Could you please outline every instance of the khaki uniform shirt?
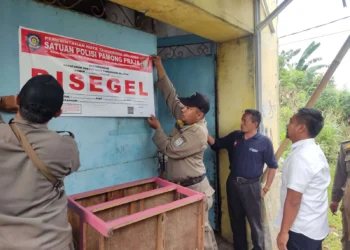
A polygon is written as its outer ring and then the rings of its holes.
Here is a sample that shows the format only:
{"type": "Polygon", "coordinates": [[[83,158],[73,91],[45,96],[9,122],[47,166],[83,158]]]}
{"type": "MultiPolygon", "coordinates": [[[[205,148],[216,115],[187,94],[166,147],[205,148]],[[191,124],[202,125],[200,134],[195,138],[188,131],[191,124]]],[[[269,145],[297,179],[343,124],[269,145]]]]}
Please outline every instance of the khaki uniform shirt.
{"type": "MultiPolygon", "coordinates": [[[[207,147],[207,141],[208,133],[206,120],[204,119],[197,123],[192,125],[185,125],[180,128],[176,127],[172,129],[170,137],[164,132],[162,128],[157,129],[153,138],[154,142],[160,151],[168,156],[168,172],[169,180],[175,182],[181,181],[186,179],[200,176],[206,173],[206,169],[203,162],[204,153],[207,147]]],[[[167,75],[158,81],[157,85],[163,96],[175,119],[180,120],[181,118],[181,106],[175,90],[167,75]]],[[[213,195],[214,191],[206,177],[203,181],[188,188],[204,193],[208,196],[213,195]]]]}
{"type": "MultiPolygon", "coordinates": [[[[0,233],[0,249],[5,250],[55,250],[68,249],[72,241],[72,231],[67,219],[67,199],[64,190],[59,191],[53,188],[53,184],[43,175],[31,161],[21,146],[17,138],[8,124],[5,124],[0,115],[0,233]]],[[[41,160],[57,179],[63,181],[64,177],[78,169],[80,165],[77,144],[73,138],[69,136],[62,136],[55,132],[48,130],[47,125],[35,124],[22,120],[15,119],[14,121],[26,136],[29,142],[38,155],[41,160]]]]}
{"type": "Polygon", "coordinates": [[[350,141],[346,141],[341,143],[340,151],[338,157],[335,176],[334,175],[334,180],[332,192],[332,201],[336,202],[340,202],[343,197],[344,193],[344,190],[346,183],[348,175],[347,171],[350,171],[350,141]],[[346,148],[349,147],[349,149],[346,148]]]}

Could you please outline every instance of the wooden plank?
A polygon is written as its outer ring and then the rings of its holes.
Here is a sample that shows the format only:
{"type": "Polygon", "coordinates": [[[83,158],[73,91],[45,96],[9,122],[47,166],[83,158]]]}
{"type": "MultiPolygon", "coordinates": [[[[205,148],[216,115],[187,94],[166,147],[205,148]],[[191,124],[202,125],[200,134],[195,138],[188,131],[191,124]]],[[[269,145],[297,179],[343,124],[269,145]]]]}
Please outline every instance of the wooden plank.
{"type": "Polygon", "coordinates": [[[205,199],[205,195],[201,193],[179,185],[174,184],[159,178],[157,178],[155,182],[160,185],[165,186],[170,186],[175,185],[177,189],[178,192],[186,196],[191,196],[201,194],[205,199]]]}
{"type": "MultiPolygon", "coordinates": [[[[113,221],[121,218],[135,213],[140,212],[139,207],[138,207],[136,202],[128,203],[124,204],[120,206],[111,207],[107,209],[102,210],[95,212],[95,215],[99,218],[103,220],[104,222],[113,221]]],[[[144,208],[145,210],[169,203],[173,201],[174,196],[172,192],[176,192],[174,190],[171,192],[160,193],[159,195],[150,197],[144,199],[144,208]]]]}
{"type": "Polygon", "coordinates": [[[174,201],[174,193],[176,193],[176,191],[171,191],[173,192],[168,192],[160,194],[159,195],[144,199],[144,206],[145,210],[156,207],[162,205],[168,204],[174,201]]]}
{"type": "Polygon", "coordinates": [[[123,190],[115,190],[117,191],[112,191],[108,193],[107,192],[107,197],[106,202],[122,198],[124,197],[123,190]]]}
{"type": "Polygon", "coordinates": [[[204,219],[205,213],[206,201],[204,200],[200,202],[198,206],[198,229],[197,227],[198,233],[198,243],[197,241],[198,246],[198,250],[204,250],[204,236],[205,224],[204,219]]]}
{"type": "Polygon", "coordinates": [[[105,237],[102,235],[100,235],[99,244],[99,250],[105,250],[105,243],[104,245],[105,241],[105,237]]]}
{"type": "Polygon", "coordinates": [[[85,249],[88,250],[97,250],[99,249],[100,241],[101,234],[92,226],[90,224],[86,224],[85,236],[86,240],[85,249]]]}
{"type": "Polygon", "coordinates": [[[167,220],[167,225],[172,225],[167,227],[165,233],[164,237],[165,241],[166,249],[187,250],[195,250],[193,249],[204,250],[202,249],[197,249],[198,243],[197,237],[198,235],[197,227],[198,229],[198,210],[199,202],[197,202],[166,212],[167,220]]]}
{"type": "Polygon", "coordinates": [[[87,240],[86,238],[87,234],[86,236],[87,230],[87,224],[83,221],[81,219],[80,224],[80,250],[86,250],[87,243],[86,240],[87,240]]]}
{"type": "Polygon", "coordinates": [[[125,189],[125,197],[128,196],[141,193],[152,190],[157,189],[157,187],[155,182],[150,182],[152,183],[147,183],[145,184],[132,187],[128,188],[125,189]]]}
{"type": "Polygon", "coordinates": [[[110,201],[116,200],[121,198],[135,194],[141,193],[145,191],[153,190],[155,185],[155,181],[151,183],[142,184],[138,186],[129,187],[124,189],[112,191],[107,193],[104,193],[92,196],[76,199],[75,201],[82,205],[84,207],[88,207],[103,203],[110,201]]]}
{"type": "Polygon", "coordinates": [[[139,201],[140,203],[139,202],[140,211],[144,211],[145,209],[144,202],[145,204],[144,199],[143,199],[139,201]]]}
{"type": "Polygon", "coordinates": [[[97,195],[107,193],[114,191],[132,187],[149,183],[155,182],[157,178],[153,177],[154,178],[150,178],[133,182],[131,182],[114,186],[105,188],[98,189],[91,191],[86,192],[68,196],[74,200],[77,200],[82,198],[86,198],[97,195]]]}
{"type": "Polygon", "coordinates": [[[94,196],[78,200],[75,201],[84,207],[89,207],[98,204],[106,202],[106,194],[100,194],[102,195],[94,196]]]}
{"type": "Polygon", "coordinates": [[[164,237],[166,225],[166,217],[165,213],[158,215],[157,232],[157,250],[165,250],[165,242],[164,237]]]}
{"type": "Polygon", "coordinates": [[[136,186],[134,187],[133,187],[125,189],[125,197],[133,195],[142,193],[142,186],[136,186]]]}
{"type": "MultiPolygon", "coordinates": [[[[123,231],[133,236],[134,225],[143,225],[139,227],[145,229],[144,237],[154,241],[154,247],[143,246],[134,249],[148,249],[152,250],[156,249],[158,232],[156,225],[150,232],[148,222],[155,220],[157,226],[158,220],[158,215],[187,207],[199,202],[203,202],[205,195],[174,184],[166,181],[161,180],[157,183],[158,178],[151,178],[147,182],[137,186],[131,186],[128,184],[123,185],[124,189],[114,190],[109,193],[107,192],[100,193],[98,198],[94,196],[85,197],[80,195],[74,196],[82,199],[76,202],[72,197],[68,197],[68,205],[71,210],[78,214],[78,216],[84,220],[80,222],[80,237],[79,244],[81,241],[80,249],[89,250],[98,250],[103,241],[104,250],[113,249],[120,249],[116,241],[112,241],[116,244],[109,244],[109,237],[113,237],[112,232],[115,233],[123,231]],[[178,190],[184,198],[174,202],[174,195],[178,190]],[[86,208],[82,205],[103,201],[108,201],[86,208]],[[127,195],[130,193],[137,193],[128,197],[118,198],[122,195],[127,195]],[[92,207],[98,211],[94,215],[92,207]],[[121,211],[114,210],[109,208],[119,209],[121,211]],[[103,235],[104,240],[102,241],[101,235],[103,235]],[[158,185],[163,187],[157,189],[158,185]],[[116,198],[118,200],[107,200],[116,198]],[[114,248],[107,248],[110,246],[114,246],[114,248]],[[126,209],[122,209],[125,205],[126,209]],[[102,216],[99,212],[103,212],[102,216]]],[[[194,239],[197,247],[198,232],[195,229],[194,239]]],[[[198,216],[198,209],[195,215],[190,215],[196,219],[196,229],[198,226],[196,215],[198,216]]],[[[124,239],[125,234],[117,234],[124,239]]],[[[110,187],[102,190],[112,190],[110,187]]],[[[175,249],[170,246],[166,249],[175,249]]],[[[96,194],[96,191],[92,191],[91,193],[96,194]]],[[[179,228],[177,230],[181,231],[183,229],[179,228]]]]}
{"type": "Polygon", "coordinates": [[[175,183],[167,181],[161,178],[156,178],[155,181],[156,184],[163,187],[169,186],[176,185],[175,183]]]}
{"type": "Polygon", "coordinates": [[[102,210],[95,213],[94,214],[99,218],[105,222],[111,221],[130,215],[130,204],[126,204],[116,207],[112,207],[109,209],[102,210]]]}
{"type": "Polygon", "coordinates": [[[175,200],[180,200],[180,193],[179,192],[175,192],[174,199],[175,200]]]}
{"type": "Polygon", "coordinates": [[[132,215],[126,216],[122,218],[106,223],[108,228],[115,229],[117,229],[137,222],[154,216],[172,210],[200,201],[204,199],[202,194],[200,194],[189,197],[164,205],[163,205],[143,211],[132,215]]]}
{"type": "Polygon", "coordinates": [[[113,233],[110,238],[105,238],[105,250],[156,250],[157,238],[157,217],[152,217],[143,221],[137,222],[131,225],[113,231],[113,233]]]}
{"type": "Polygon", "coordinates": [[[87,208],[87,210],[94,212],[94,213],[103,210],[129,203],[135,201],[158,195],[162,193],[169,192],[170,192],[176,189],[176,187],[174,186],[168,186],[170,187],[166,187],[149,191],[129,196],[116,200],[95,205],[87,208]]]}
{"type": "Polygon", "coordinates": [[[153,190],[159,188],[157,184],[154,182],[153,183],[149,183],[142,186],[143,187],[142,192],[153,190]]]}
{"type": "Polygon", "coordinates": [[[68,220],[72,228],[73,241],[74,239],[76,249],[81,249],[79,248],[80,236],[80,219],[79,215],[72,210],[73,209],[68,208],[67,214],[68,218],[68,220]]]}
{"type": "Polygon", "coordinates": [[[68,207],[72,209],[74,212],[78,214],[80,218],[83,218],[83,220],[93,226],[99,232],[105,236],[108,237],[111,230],[106,223],[99,218],[91,212],[73,200],[72,199],[71,197],[67,197],[68,199],[68,207]]]}
{"type": "MultiPolygon", "coordinates": [[[[150,178],[143,180],[129,183],[118,185],[112,187],[104,188],[87,192],[70,196],[69,197],[84,207],[90,207],[99,204],[119,199],[128,196],[144,192],[153,190],[158,188],[157,182],[155,182],[157,178],[150,178]]],[[[173,184],[167,181],[168,185],[172,185],[173,184]]]]}
{"type": "Polygon", "coordinates": [[[137,202],[131,202],[129,206],[129,214],[133,214],[137,212],[136,203],[137,202]]]}
{"type": "Polygon", "coordinates": [[[198,192],[185,187],[183,187],[179,185],[177,185],[177,190],[181,195],[186,196],[202,195],[203,199],[206,197],[203,193],[198,192]]]}

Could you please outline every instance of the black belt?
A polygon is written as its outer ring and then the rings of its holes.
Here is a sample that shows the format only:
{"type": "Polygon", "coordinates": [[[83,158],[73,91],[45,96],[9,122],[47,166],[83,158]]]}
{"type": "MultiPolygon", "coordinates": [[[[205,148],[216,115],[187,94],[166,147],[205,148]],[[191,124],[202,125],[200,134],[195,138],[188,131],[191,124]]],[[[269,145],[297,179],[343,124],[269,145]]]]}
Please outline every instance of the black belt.
{"type": "Polygon", "coordinates": [[[191,178],[184,180],[179,182],[179,185],[186,187],[191,186],[195,184],[200,183],[206,176],[206,174],[203,174],[202,176],[191,178]]]}
{"type": "Polygon", "coordinates": [[[235,179],[233,180],[239,184],[252,184],[258,182],[260,179],[260,177],[255,178],[251,179],[248,179],[241,177],[234,176],[231,178],[235,179]]]}

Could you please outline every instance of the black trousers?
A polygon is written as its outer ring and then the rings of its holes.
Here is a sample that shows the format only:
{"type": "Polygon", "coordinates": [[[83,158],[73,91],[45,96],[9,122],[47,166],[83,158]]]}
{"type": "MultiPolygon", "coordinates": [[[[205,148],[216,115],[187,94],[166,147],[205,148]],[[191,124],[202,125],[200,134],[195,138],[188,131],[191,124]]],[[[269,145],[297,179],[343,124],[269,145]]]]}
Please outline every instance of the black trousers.
{"type": "Polygon", "coordinates": [[[246,217],[251,228],[251,236],[254,247],[253,250],[264,250],[264,237],[263,224],[262,211],[261,188],[261,183],[260,181],[250,184],[241,184],[236,182],[233,175],[229,174],[226,185],[227,193],[229,214],[231,226],[233,234],[234,248],[236,250],[248,250],[246,230],[246,217]]]}
{"type": "Polygon", "coordinates": [[[314,240],[302,234],[297,233],[290,231],[289,232],[289,240],[287,244],[287,249],[290,250],[322,250],[322,241],[324,240],[314,240]]]}

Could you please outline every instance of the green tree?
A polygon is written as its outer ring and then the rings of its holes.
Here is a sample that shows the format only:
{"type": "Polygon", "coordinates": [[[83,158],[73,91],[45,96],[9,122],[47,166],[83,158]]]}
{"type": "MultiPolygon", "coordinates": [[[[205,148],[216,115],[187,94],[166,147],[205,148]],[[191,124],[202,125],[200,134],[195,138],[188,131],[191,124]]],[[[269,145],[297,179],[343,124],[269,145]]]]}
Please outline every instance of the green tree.
{"type": "Polygon", "coordinates": [[[320,44],[321,43],[317,43],[317,44],[313,41],[304,51],[297,63],[295,67],[298,70],[302,71],[306,71],[310,66],[311,65],[317,62],[322,60],[322,58],[315,58],[306,62],[309,57],[319,48],[320,44]]]}
{"type": "MultiPolygon", "coordinates": [[[[300,49],[285,51],[280,52],[279,63],[280,89],[280,138],[283,140],[286,134],[286,126],[291,116],[300,108],[305,106],[306,102],[310,97],[320,82],[322,76],[318,71],[328,66],[321,64],[321,58],[316,58],[312,59],[313,53],[319,48],[320,44],[313,42],[301,53],[300,49]],[[301,54],[301,56],[297,58],[301,54]]],[[[347,124],[347,116],[350,112],[350,93],[346,90],[340,90],[336,89],[334,79],[331,79],[316,103],[313,108],[320,110],[323,114],[324,118],[324,126],[321,132],[316,138],[317,143],[320,145],[327,158],[330,165],[331,174],[334,175],[340,142],[346,140],[350,140],[350,128],[347,124]]],[[[338,216],[332,216],[329,211],[329,219],[331,232],[324,242],[324,249],[337,250],[341,248],[340,240],[341,230],[341,218],[338,216]]],[[[281,158],[282,161],[291,150],[288,149],[281,158]]],[[[331,185],[328,192],[330,194],[331,185]]]]}
{"type": "MultiPolygon", "coordinates": [[[[280,123],[281,139],[285,139],[286,130],[285,128],[289,121],[289,119],[299,108],[304,107],[306,103],[322,79],[322,75],[318,71],[326,67],[324,64],[319,64],[322,58],[312,58],[313,53],[319,48],[320,43],[312,42],[302,53],[300,49],[286,51],[282,51],[279,58],[280,92],[280,123]],[[296,57],[301,54],[299,58],[296,57]]],[[[350,113],[350,93],[347,91],[339,91],[335,86],[334,79],[331,79],[318,100],[315,104],[313,108],[320,110],[325,118],[325,125],[321,133],[317,138],[317,142],[321,145],[330,163],[335,163],[340,141],[348,138],[346,134],[348,129],[346,123],[347,114],[350,113]]]]}

